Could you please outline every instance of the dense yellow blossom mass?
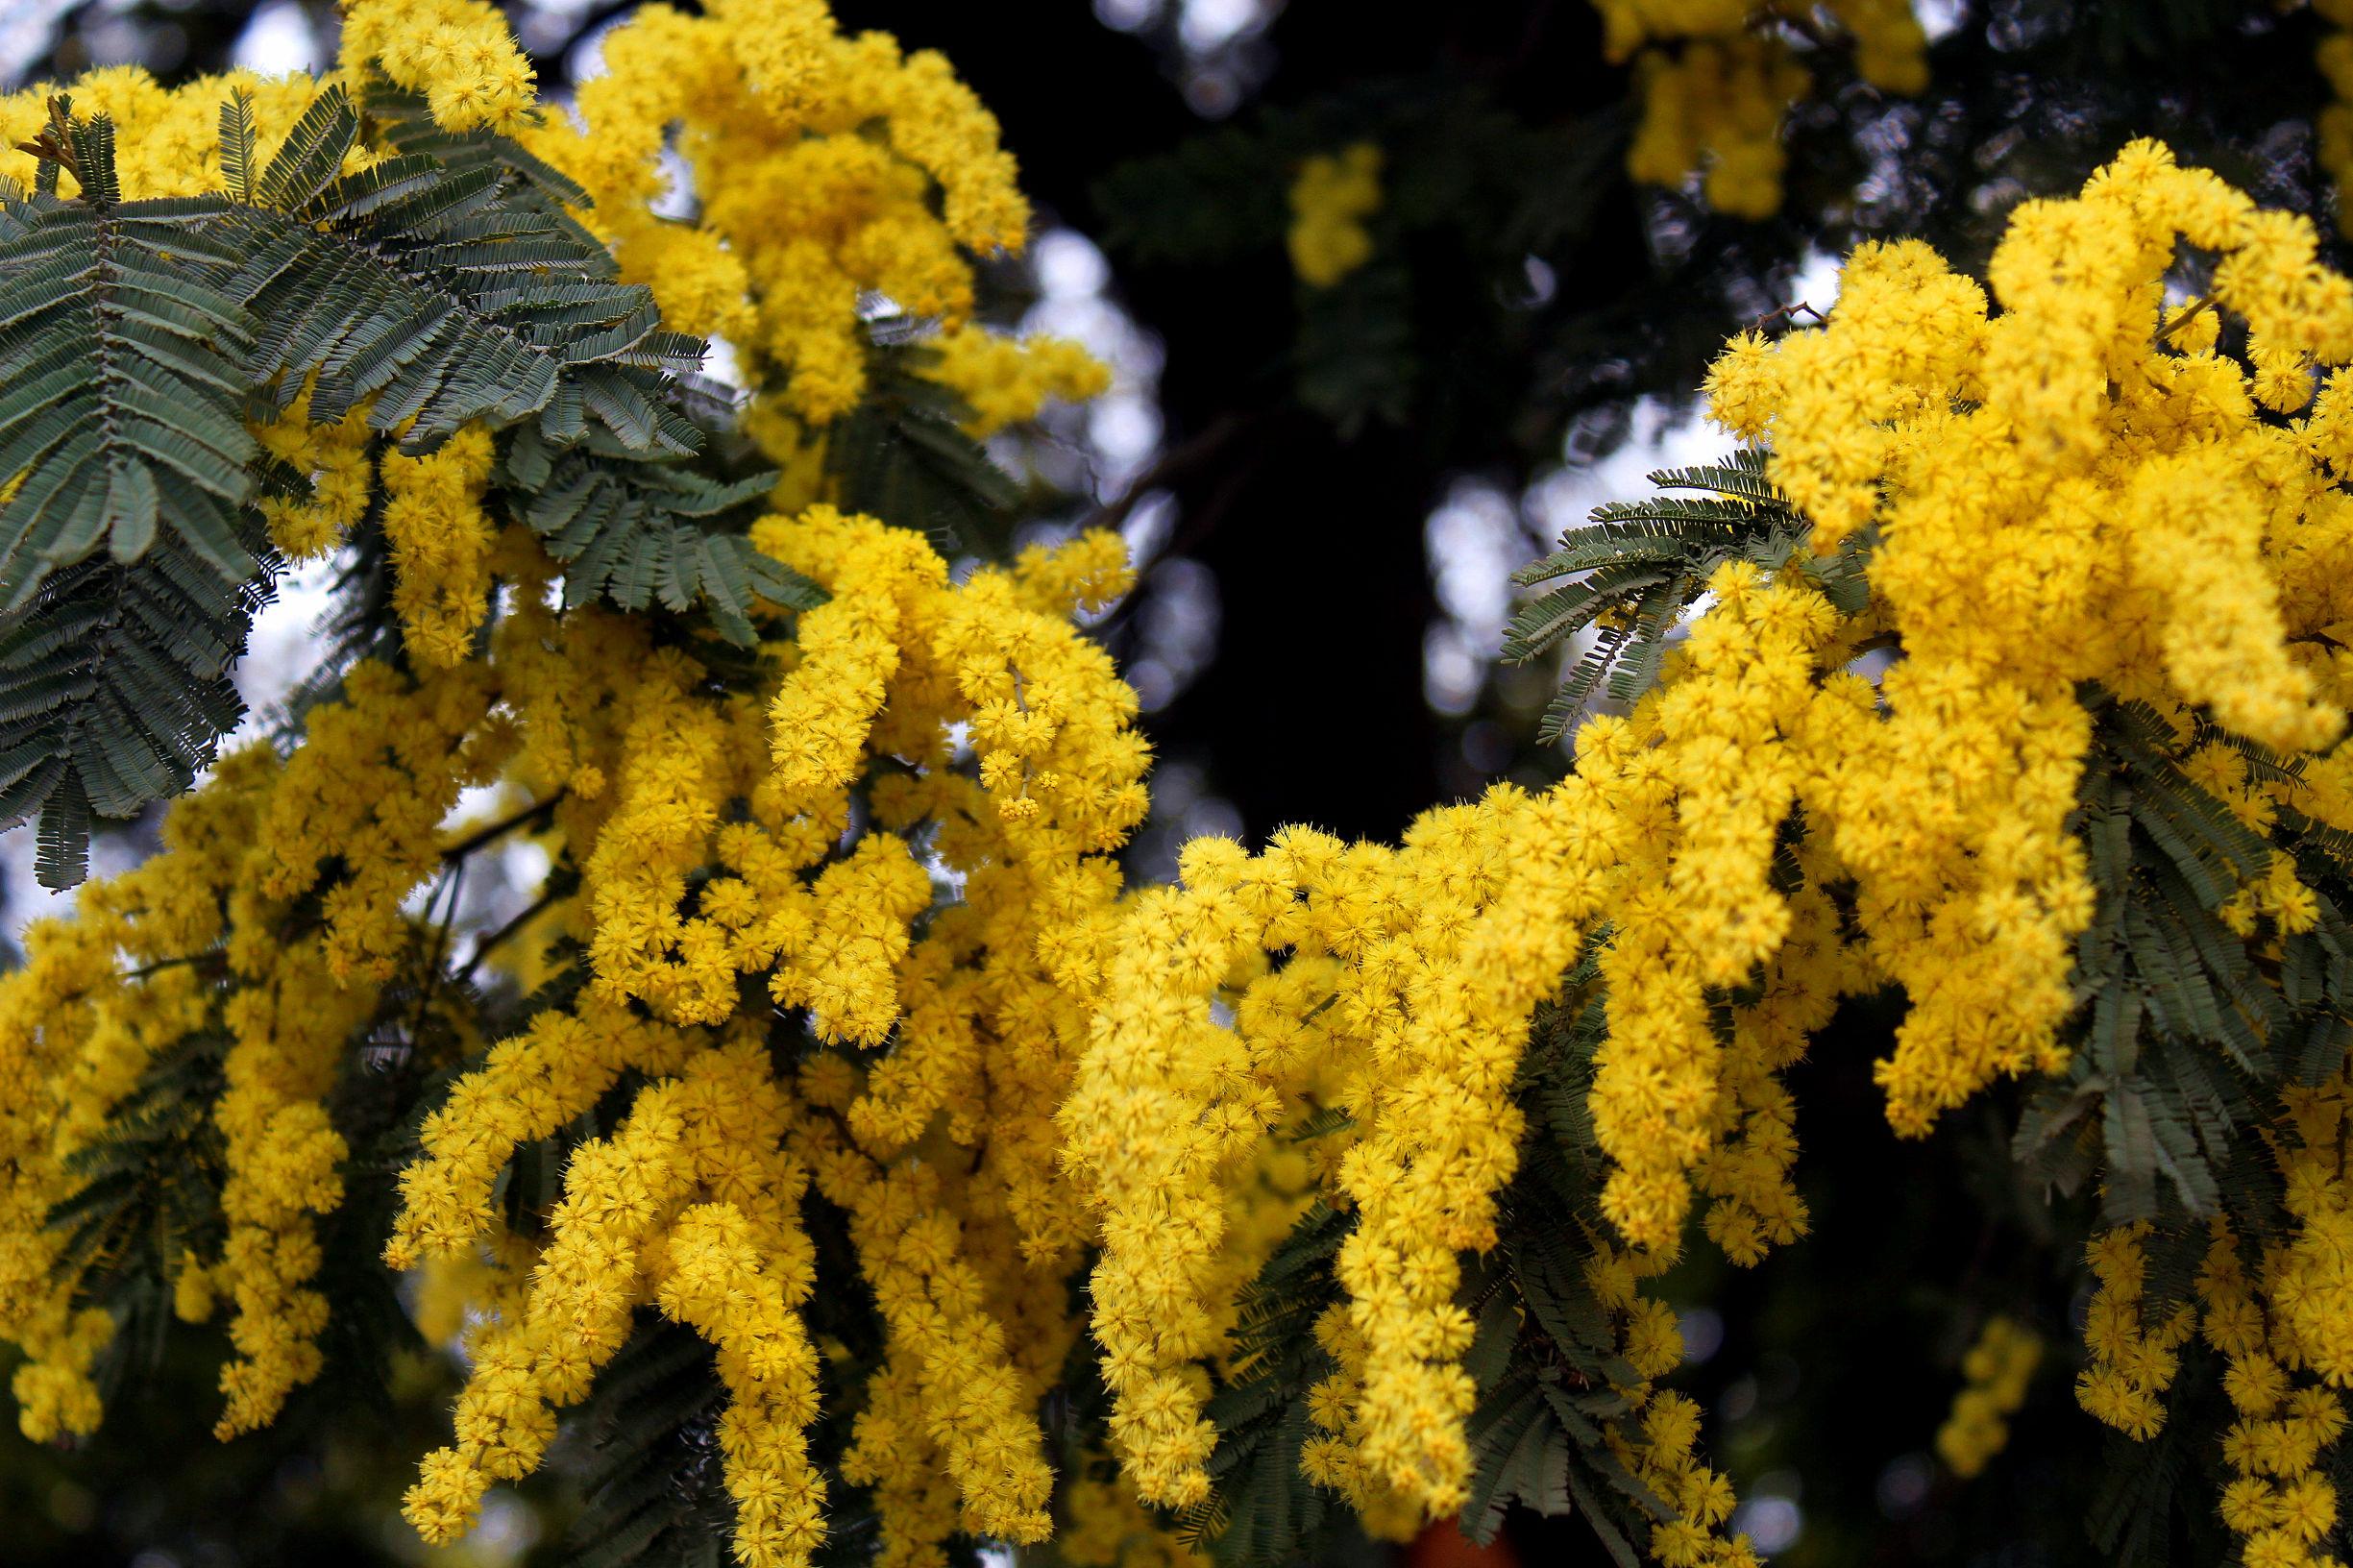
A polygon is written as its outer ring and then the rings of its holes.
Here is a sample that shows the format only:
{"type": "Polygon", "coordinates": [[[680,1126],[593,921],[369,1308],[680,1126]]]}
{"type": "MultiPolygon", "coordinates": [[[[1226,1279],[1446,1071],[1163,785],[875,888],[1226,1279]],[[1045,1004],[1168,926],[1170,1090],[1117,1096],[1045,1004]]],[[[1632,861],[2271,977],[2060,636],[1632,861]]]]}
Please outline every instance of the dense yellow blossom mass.
{"type": "Polygon", "coordinates": [[[860,299],[879,295],[907,314],[963,328],[974,304],[969,257],[1021,249],[1030,216],[992,117],[935,52],[903,53],[887,34],[842,35],[821,0],[724,0],[693,16],[661,5],[645,5],[601,43],[605,70],[578,89],[579,129],[551,122],[526,141],[583,184],[596,202],[590,220],[612,245],[625,280],[650,284],[669,325],[734,342],[754,380],[775,372],[780,408],[797,421],[821,425],[854,406],[865,385],[860,299]],[[692,171],[696,208],[688,222],[658,216],[651,206],[665,191],[661,151],[673,144],[692,171]]]}
{"type": "Polygon", "coordinates": [[[2162,1397],[2177,1372],[2180,1349],[2194,1334],[2223,1363],[2222,1387],[2235,1417],[2219,1445],[2229,1475],[2218,1506],[2223,1523],[2240,1537],[2245,1561],[2270,1568],[2326,1568],[2337,1559],[2317,1549],[2338,1526],[2339,1497],[2326,1463],[2347,1422],[2341,1389],[2353,1383],[2353,1274],[2348,1274],[2345,1244],[2353,1236],[2342,1154],[2347,1090],[2341,1076],[2316,1088],[2286,1090],[2272,1143],[2294,1228],[2285,1244],[2264,1246],[2257,1262],[2227,1220],[2218,1217],[2194,1285],[2194,1301],[2176,1306],[2154,1334],[2140,1323],[2146,1227],[2112,1231],[2095,1241],[2091,1261],[2101,1281],[2085,1331],[2094,1368],[2078,1379],[2078,1396],[2088,1412],[2137,1438],[2151,1437],[2166,1421],[2162,1397]]]}
{"type": "MultiPolygon", "coordinates": [[[[1914,1006],[1881,1076],[1898,1127],[1916,1131],[1995,1075],[2055,1064],[2072,939],[2092,914],[2080,845],[2065,825],[2090,732],[2075,692],[2084,681],[2150,705],[2187,734],[2195,709],[2277,752],[2323,752],[2341,731],[2346,674],[2334,638],[2349,519],[2333,472],[2347,453],[2341,372],[2313,400],[2313,372],[2353,357],[2353,284],[2318,265],[2309,220],[2269,211],[2145,142],[2096,177],[2078,200],[2030,202],[2016,214],[1989,272],[2000,309],[1920,245],[1869,247],[1852,258],[1827,329],[1735,344],[1710,380],[1716,414],[1740,434],[1773,442],[1769,472],[1813,521],[1816,551],[1831,550],[1862,526],[1875,529],[1873,590],[1905,651],[1874,695],[1846,680],[1821,719],[1852,743],[1825,780],[1823,826],[1858,885],[1857,910],[1874,962],[1909,990],[1914,1006]],[[2207,300],[2168,303],[2163,280],[2178,240],[2219,255],[2207,300]],[[2218,307],[2248,324],[2254,366],[2181,339],[2218,307]],[[1853,786],[1899,765],[1926,771],[1935,788],[1860,794],[1853,786]],[[2294,384],[2272,387],[2262,367],[2272,354],[2294,384]]],[[[2338,822],[2341,758],[2333,753],[2267,790],[2321,821],[2338,822]]]]}
{"type": "MultiPolygon", "coordinates": [[[[404,1511],[429,1542],[463,1535],[492,1484],[527,1476],[646,1320],[666,1319],[708,1342],[727,1405],[715,1435],[746,1568],[806,1564],[825,1538],[835,1480],[874,1499],[884,1563],[935,1564],[952,1533],[1030,1544],[1069,1519],[1073,1561],[1111,1561],[1123,1532],[1180,1561],[1167,1512],[1207,1503],[1243,1288],[1303,1213],[1342,1213],[1299,1469],[1389,1534],[1465,1508],[1476,1474],[1473,1273],[1497,1247],[1531,1141],[1581,1115],[1604,1161],[1589,1219],[1560,1218],[1608,1373],[1585,1389],[1593,1448],[1658,1507],[1642,1544],[1668,1568],[1753,1563],[1691,1401],[1663,1385],[1683,1356],[1674,1311],[1646,1290],[1698,1228],[1739,1265],[1805,1234],[1789,1069],[1844,996],[1900,989],[1906,1017],[1877,1075],[1895,1132],[1914,1136],[1997,1080],[2067,1069],[2083,1008],[2071,982],[2099,897],[2077,811],[2100,703],[2137,703],[2177,743],[2181,772],[2259,836],[2288,818],[2353,833],[2353,765],[2340,750],[2353,635],[2353,283],[2319,264],[2314,229],[2142,142],[2071,197],[2022,206],[1979,283],[1918,243],[1863,247],[1823,329],[1735,340],[1709,378],[1711,406],[1811,526],[1794,558],[1725,563],[1650,692],[1581,728],[1567,777],[1430,809],[1390,846],[1287,827],[1257,853],[1222,838],[1187,845],[1175,886],[1126,888],[1117,855],[1151,810],[1137,698],[1084,625],[1130,585],[1124,545],[1090,532],[976,565],[788,479],[749,539],[827,593],[804,614],[755,604],[756,649],[724,664],[654,617],[554,602],[555,562],[486,501],[493,431],[404,457],[352,420],[311,429],[302,397],[261,438],[317,483],[265,517],[289,553],[322,551],[380,501],[399,638],[306,715],[298,744],[235,750],[166,818],[163,852],[27,932],[25,965],[0,979],[0,1334],[20,1348],[19,1422],[36,1438],[93,1431],[113,1320],[47,1215],[84,1190],[82,1154],[159,1061],[211,1050],[220,1223],[168,1262],[182,1315],[230,1314],[222,1434],[264,1425],[322,1366],[322,1225],[343,1215],[363,1047],[412,1053],[441,1085],[417,1115],[383,1262],[419,1277],[418,1312],[467,1354],[449,1443],[424,1457],[404,1511]],[[465,859],[509,830],[548,852],[517,970],[549,980],[512,1029],[485,1038],[446,930],[465,859]],[[1532,1118],[1522,1090],[1532,1032],[1558,1008],[1599,1017],[1588,1094],[1532,1118]],[[1082,1353],[1109,1397],[1106,1444],[1068,1475],[1042,1405],[1082,1353]],[[861,1368],[810,1324],[831,1297],[871,1304],[880,1350],[861,1368]],[[1843,612],[1805,570],[1848,551],[1868,556],[1869,602],[1843,612]],[[449,825],[463,792],[494,785],[519,813],[483,835],[449,825]],[[533,1147],[561,1162],[560,1191],[532,1206],[503,1185],[533,1147]],[[847,1448],[820,1456],[820,1399],[852,1381],[847,1448]],[[2185,247],[2213,258],[2193,298],[2172,288],[2185,247]]],[[[341,70],[419,91],[444,127],[509,129],[591,191],[589,221],[676,325],[732,340],[755,392],[743,425],[788,463],[864,393],[863,294],[940,324],[933,370],[986,432],[1102,383],[1073,349],[1002,338],[971,323],[973,257],[1020,245],[1028,216],[988,114],[938,58],[840,32],[817,0],[645,9],[610,37],[574,124],[535,111],[521,59],[485,5],[358,0],[341,70]],[[693,217],[655,214],[672,138],[693,171],[693,217]]],[[[2265,1108],[2290,1227],[2243,1239],[2218,1220],[2193,1305],[2152,1287],[2144,1223],[2097,1238],[2080,1403],[2144,1437],[2195,1344],[2228,1360],[2225,1518],[2255,1563],[2300,1565],[2337,1518],[2318,1457],[2341,1433],[2353,1341],[2342,1066],[2265,1108]]],[[[1707,165],[1720,207],[1770,208],[1787,61],[1738,37],[1746,6],[1607,4],[1614,50],[1655,49],[1644,167],[1707,165]]],[[[216,188],[195,110],[229,88],[102,73],[76,90],[122,123],[126,184],[147,192],[216,188]]],[[[1379,160],[1354,148],[1295,189],[1299,275],[1326,283],[1364,261],[1379,160]]],[[[2032,1366],[2031,1339],[1989,1329],[1942,1450],[1964,1472],[1989,1458],[2032,1366]]],[[[2213,900],[2251,955],[2315,927],[2317,900],[2285,850],[2213,900]]],[[[1908,7],[1833,5],[1875,80],[1914,82],[1920,43],[1908,7]]],[[[254,85],[265,136],[308,101],[309,84],[254,85]]],[[[1541,1314],[1507,1298],[1507,1334],[1541,1314]]]]}
{"type": "MultiPolygon", "coordinates": [[[[1708,204],[1730,215],[1764,219],[1778,210],[1787,158],[1779,137],[1785,114],[1811,87],[1814,80],[1777,6],[1758,7],[1746,0],[1593,0],[1604,20],[1605,52],[1612,61],[1633,60],[1643,113],[1628,160],[1635,179],[1674,186],[1700,172],[1708,204]]],[[[1927,86],[1925,40],[1913,7],[1902,0],[1834,0],[1805,9],[1807,15],[1826,18],[1851,40],[1855,70],[1865,83],[1892,93],[1916,94],[1927,86]]]]}

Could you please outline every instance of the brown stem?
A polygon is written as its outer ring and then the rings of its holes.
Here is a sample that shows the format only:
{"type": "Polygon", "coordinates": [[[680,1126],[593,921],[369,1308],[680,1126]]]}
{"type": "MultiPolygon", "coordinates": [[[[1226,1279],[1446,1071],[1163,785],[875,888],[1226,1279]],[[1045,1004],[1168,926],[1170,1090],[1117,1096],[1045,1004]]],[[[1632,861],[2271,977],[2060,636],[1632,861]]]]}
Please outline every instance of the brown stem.
{"type": "Polygon", "coordinates": [[[441,851],[445,861],[458,861],[516,828],[550,816],[565,796],[567,791],[560,789],[548,797],[506,819],[487,825],[441,851]]]}
{"type": "Polygon", "coordinates": [[[464,966],[456,971],[454,978],[460,985],[468,983],[488,954],[519,933],[533,919],[559,901],[562,895],[552,891],[546,891],[511,919],[479,941],[464,966]]]}
{"type": "Polygon", "coordinates": [[[2156,336],[2158,342],[2165,342],[2199,316],[2216,306],[2217,302],[2212,295],[2199,300],[2177,315],[2173,321],[2160,329],[2156,336]]]}

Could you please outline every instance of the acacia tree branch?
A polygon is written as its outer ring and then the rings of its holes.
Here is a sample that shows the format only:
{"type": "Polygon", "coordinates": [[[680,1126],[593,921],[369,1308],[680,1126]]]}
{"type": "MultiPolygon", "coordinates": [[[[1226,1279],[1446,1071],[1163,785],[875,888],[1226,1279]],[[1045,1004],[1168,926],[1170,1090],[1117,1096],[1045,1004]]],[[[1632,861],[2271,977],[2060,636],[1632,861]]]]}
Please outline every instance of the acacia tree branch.
{"type": "Polygon", "coordinates": [[[536,821],[544,821],[566,796],[567,790],[559,789],[549,796],[503,820],[484,826],[442,851],[443,860],[453,862],[459,861],[509,832],[536,821]]]}

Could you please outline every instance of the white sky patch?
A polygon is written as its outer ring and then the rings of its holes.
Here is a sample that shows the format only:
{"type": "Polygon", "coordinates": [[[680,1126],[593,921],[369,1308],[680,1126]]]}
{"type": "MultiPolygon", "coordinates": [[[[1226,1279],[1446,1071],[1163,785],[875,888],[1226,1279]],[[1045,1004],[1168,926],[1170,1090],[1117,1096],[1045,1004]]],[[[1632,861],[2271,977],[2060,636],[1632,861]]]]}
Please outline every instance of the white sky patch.
{"type": "Polygon", "coordinates": [[[1793,303],[1803,303],[1826,314],[1838,297],[1843,259],[1820,249],[1811,250],[1792,285],[1793,303]]]}
{"type": "Polygon", "coordinates": [[[747,382],[742,371],[740,355],[735,345],[725,337],[714,336],[706,340],[707,346],[701,364],[702,375],[724,385],[740,397],[747,393],[747,382]]]}
{"type": "Polygon", "coordinates": [[[1189,50],[1205,53],[1225,45],[1246,32],[1263,26],[1273,8],[1259,0],[1185,0],[1179,24],[1181,39],[1189,50]]]}
{"type": "MultiPolygon", "coordinates": [[[[245,718],[221,747],[224,751],[267,733],[276,721],[277,704],[315,668],[318,625],[330,605],[339,560],[331,555],[295,567],[280,577],[276,598],[256,618],[249,635],[247,653],[233,674],[247,707],[245,718]]],[[[38,886],[35,874],[37,822],[29,821],[0,834],[0,924],[13,940],[30,919],[62,915],[74,907],[74,892],[53,893],[38,886]]],[[[135,847],[117,835],[95,836],[91,845],[90,874],[95,879],[129,870],[141,858],[135,847]]]]}
{"type": "Polygon", "coordinates": [[[1428,519],[1424,535],[1436,596],[1447,615],[1469,627],[1478,628],[1490,652],[1501,647],[1503,623],[1510,607],[1509,574],[1533,556],[1510,497],[1490,484],[1458,480],[1441,505],[1428,519]]]}
{"type": "Polygon", "coordinates": [[[304,9],[290,0],[270,0],[257,10],[232,51],[234,65],[268,77],[318,70],[325,62],[324,43],[304,9]]]}
{"type": "Polygon", "coordinates": [[[1056,227],[1037,236],[1030,257],[1041,296],[1020,324],[1021,335],[1043,333],[1077,341],[1112,371],[1111,386],[1080,411],[1047,410],[1046,428],[1056,431],[1074,417],[1080,424],[1077,433],[1089,455],[1093,491],[1099,500],[1120,494],[1158,452],[1164,430],[1156,390],[1165,355],[1162,344],[1106,294],[1112,270],[1098,246],[1079,231],[1056,227]]]}
{"type": "Polygon", "coordinates": [[[233,674],[247,707],[246,717],[224,746],[224,749],[263,734],[276,723],[278,704],[316,667],[320,625],[331,607],[333,583],[343,564],[342,551],[293,567],[279,579],[275,599],[256,617],[249,635],[246,654],[233,674]]]}
{"type": "Polygon", "coordinates": [[[1960,0],[1913,0],[1912,10],[1928,40],[1933,43],[1950,35],[1959,28],[1963,19],[1963,6],[1960,0]]]}
{"type": "Polygon", "coordinates": [[[1510,573],[1535,555],[1537,547],[1522,525],[1519,507],[1511,496],[1489,482],[1458,478],[1425,523],[1425,551],[1434,593],[1444,616],[1426,628],[1423,652],[1425,700],[1442,714],[1460,715],[1474,708],[1501,645],[1511,606],[1510,573]]]}
{"type": "Polygon", "coordinates": [[[1730,453],[1735,443],[1729,435],[1703,419],[1696,409],[1679,411],[1659,399],[1645,397],[1633,405],[1630,436],[1605,456],[1592,463],[1557,469],[1533,483],[1523,501],[1531,523],[1548,550],[1568,529],[1583,526],[1596,506],[1608,502],[1639,498],[1648,492],[1647,475],[1654,471],[1710,461],[1730,453]]]}
{"type": "Polygon", "coordinates": [[[21,82],[34,63],[52,48],[61,22],[76,7],[79,0],[17,0],[0,7],[0,82],[12,86],[21,82]]]}

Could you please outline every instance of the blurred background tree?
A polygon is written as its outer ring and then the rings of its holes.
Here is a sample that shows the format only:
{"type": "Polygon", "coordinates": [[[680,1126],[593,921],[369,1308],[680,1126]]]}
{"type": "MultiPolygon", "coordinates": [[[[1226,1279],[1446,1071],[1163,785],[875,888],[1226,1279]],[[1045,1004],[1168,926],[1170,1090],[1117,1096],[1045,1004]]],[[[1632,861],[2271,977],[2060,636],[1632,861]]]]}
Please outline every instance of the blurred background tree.
{"type": "MultiPolygon", "coordinates": [[[[1904,98],[1871,87],[1801,5],[1760,7],[1815,78],[1781,130],[1790,167],[1779,215],[1758,222],[1713,211],[1699,188],[1636,184],[1626,160],[1640,116],[1633,71],[1605,59],[1601,16],[1586,0],[1371,7],[1322,0],[1066,0],[1005,9],[906,0],[842,0],[841,19],[944,51],[999,116],[1042,221],[1028,257],[999,265],[985,314],[1080,337],[1115,369],[1111,393],[995,450],[1028,486],[1014,533],[967,541],[980,551],[1083,518],[1126,531],[1143,585],[1098,626],[1139,690],[1159,755],[1155,821],[1132,852],[1138,874],[1168,875],[1182,838],[1308,819],[1345,835],[1391,836],[1416,810],[1501,776],[1556,777],[1566,754],[1535,738],[1557,671],[1499,666],[1512,572],[1601,500],[1639,493],[1644,470],[1719,454],[1728,443],[1694,420],[1693,393],[1725,337],[1828,305],[1838,254],[1862,239],[1918,235],[1974,270],[2019,200],[2070,190],[2132,135],[2159,135],[2271,206],[2329,213],[2316,128],[2331,100],[2311,11],[2234,0],[1917,0],[1929,43],[1929,88],[1904,98]],[[1324,282],[1306,282],[1287,243],[1301,171],[1361,146],[1379,159],[1363,256],[1324,282]]],[[[2072,1270],[2008,1156],[1998,1096],[1920,1144],[1892,1147],[1866,1068],[1890,1024],[1885,1004],[1850,1010],[1816,1061],[1794,1073],[1816,1235],[1751,1275],[1689,1281],[1688,1373],[1758,1547],[1789,1564],[2092,1562],[2086,1423],[2047,1362],[2001,1466],[1964,1482],[1931,1448],[1980,1318],[1960,1304],[2016,1293],[2020,1317],[2051,1341],[2076,1327],[2032,1308],[2072,1270]],[[1957,1245],[1947,1197],[1964,1183],[1982,1196],[1983,1233],[1957,1245]]],[[[187,1568],[425,1560],[396,1499],[455,1380],[419,1342],[367,1386],[323,1381],[271,1432],[221,1447],[208,1438],[212,1358],[185,1350],[177,1390],[127,1397],[88,1453],[54,1454],[0,1433],[0,1556],[16,1563],[187,1568]]],[[[331,61],[336,18],[330,0],[21,0],[0,8],[0,80],[11,86],[126,63],[173,81],[236,64],[276,72],[331,61]]],[[[628,5],[533,0],[505,8],[551,100],[598,69],[600,37],[628,5]]],[[[550,1480],[528,1484],[446,1562],[552,1561],[568,1499],[550,1480]]],[[[244,683],[266,694],[301,674],[307,625],[299,583],[257,635],[244,683]]],[[[1582,1560],[1599,1550],[1578,1525],[1517,1520],[1506,1540],[1524,1561],[1582,1560]]],[[[37,911],[24,844],[7,845],[9,925],[37,911]]]]}

